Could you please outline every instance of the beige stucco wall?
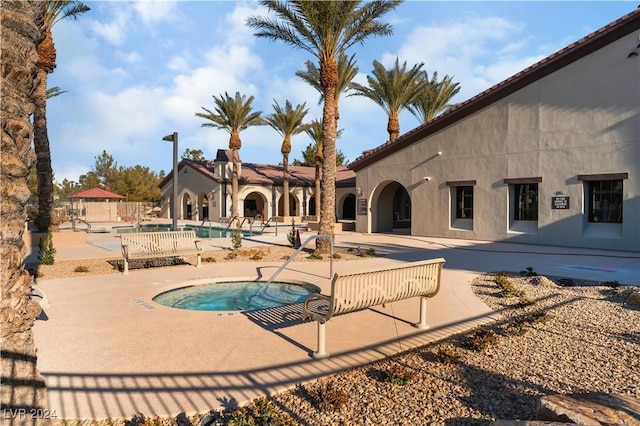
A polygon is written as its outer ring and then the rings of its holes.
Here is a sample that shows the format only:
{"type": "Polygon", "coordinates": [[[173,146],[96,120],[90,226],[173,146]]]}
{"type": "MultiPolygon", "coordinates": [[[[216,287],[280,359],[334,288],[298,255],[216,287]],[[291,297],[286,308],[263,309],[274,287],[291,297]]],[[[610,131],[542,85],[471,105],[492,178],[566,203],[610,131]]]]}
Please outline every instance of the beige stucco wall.
{"type": "MultiPolygon", "coordinates": [[[[178,173],[178,212],[177,217],[181,220],[188,219],[186,197],[190,198],[192,214],[190,219],[200,221],[204,219],[201,207],[204,196],[209,198],[209,219],[213,222],[219,222],[221,218],[231,216],[231,184],[227,184],[226,195],[224,189],[224,184],[220,184],[206,175],[198,171],[185,164],[178,173]],[[226,213],[221,211],[224,204],[226,213]]],[[[263,205],[260,213],[264,212],[264,221],[279,214],[278,205],[283,195],[283,186],[266,185],[241,185],[239,189],[239,211],[241,216],[245,215],[245,200],[249,197],[259,197],[263,205]]],[[[295,217],[309,216],[310,200],[314,198],[315,188],[311,187],[289,186],[290,193],[295,200],[295,217]]],[[[173,191],[172,186],[172,179],[170,179],[165,186],[161,188],[162,199],[160,217],[171,218],[170,205],[173,191]]],[[[340,202],[348,193],[355,193],[355,188],[336,188],[336,214],[342,216],[342,206],[340,202]]],[[[222,173],[223,164],[229,164],[225,169],[227,176],[231,175],[230,163],[217,163],[216,172],[222,173]]]]}
{"type": "Polygon", "coordinates": [[[528,243],[640,251],[640,117],[640,57],[626,57],[637,45],[639,33],[635,32],[583,58],[433,135],[357,172],[357,187],[361,187],[369,208],[368,214],[357,216],[356,230],[360,232],[380,232],[380,203],[389,203],[388,195],[379,199],[381,189],[388,182],[397,181],[410,193],[412,209],[411,233],[415,235],[487,240],[508,240],[528,243]],[[629,178],[624,180],[624,220],[622,224],[588,223],[585,211],[585,184],[577,179],[579,174],[629,173],[629,178]],[[524,178],[541,177],[537,228],[515,228],[509,218],[509,186],[503,183],[504,178],[524,178]],[[452,226],[451,188],[445,181],[477,180],[474,189],[474,218],[467,228],[452,226]],[[566,210],[551,210],[551,198],[558,191],[570,197],[570,208],[566,210]],[[424,176],[430,176],[432,181],[423,181],[424,176]]]}

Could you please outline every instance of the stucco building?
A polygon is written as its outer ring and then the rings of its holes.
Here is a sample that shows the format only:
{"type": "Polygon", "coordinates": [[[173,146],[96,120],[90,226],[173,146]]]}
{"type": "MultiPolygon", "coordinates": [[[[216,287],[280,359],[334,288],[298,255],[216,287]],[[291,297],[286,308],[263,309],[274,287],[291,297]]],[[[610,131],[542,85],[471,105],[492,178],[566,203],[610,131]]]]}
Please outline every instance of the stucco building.
{"type": "MultiPolygon", "coordinates": [[[[241,163],[239,174],[239,213],[241,217],[256,218],[261,222],[277,219],[281,221],[299,221],[315,220],[316,211],[315,186],[315,167],[289,166],[289,184],[290,194],[288,215],[284,213],[283,170],[282,165],[273,165],[250,163],[241,163]]],[[[232,171],[232,164],[229,151],[218,150],[215,160],[198,161],[183,159],[178,165],[178,219],[189,219],[199,221],[207,219],[216,222],[231,217],[232,205],[231,183],[232,171]]],[[[337,168],[336,181],[336,216],[342,220],[355,220],[355,172],[341,165],[337,168]]],[[[160,184],[162,195],[161,216],[169,219],[172,196],[172,185],[173,175],[171,171],[160,184]]]]}
{"type": "Polygon", "coordinates": [[[401,227],[409,228],[413,235],[607,249],[640,251],[640,8],[587,36],[461,104],[446,113],[390,142],[365,152],[348,166],[356,172],[356,186],[362,195],[357,198],[356,230],[360,232],[388,232],[401,227]]]}

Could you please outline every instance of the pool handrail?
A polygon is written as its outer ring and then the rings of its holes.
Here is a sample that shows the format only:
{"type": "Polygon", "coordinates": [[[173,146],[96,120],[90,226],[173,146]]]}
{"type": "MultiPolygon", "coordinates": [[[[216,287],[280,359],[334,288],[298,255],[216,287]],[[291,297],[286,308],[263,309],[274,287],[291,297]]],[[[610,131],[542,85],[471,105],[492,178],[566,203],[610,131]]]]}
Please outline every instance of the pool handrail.
{"type": "Polygon", "coordinates": [[[331,236],[327,234],[318,234],[316,235],[312,235],[307,238],[294,253],[292,253],[285,263],[278,268],[278,269],[265,284],[265,286],[271,283],[281,271],[285,269],[288,264],[296,257],[298,253],[302,251],[309,242],[321,238],[328,238],[330,245],[330,271],[329,278],[333,277],[333,259],[334,249],[333,240],[331,236]]]}

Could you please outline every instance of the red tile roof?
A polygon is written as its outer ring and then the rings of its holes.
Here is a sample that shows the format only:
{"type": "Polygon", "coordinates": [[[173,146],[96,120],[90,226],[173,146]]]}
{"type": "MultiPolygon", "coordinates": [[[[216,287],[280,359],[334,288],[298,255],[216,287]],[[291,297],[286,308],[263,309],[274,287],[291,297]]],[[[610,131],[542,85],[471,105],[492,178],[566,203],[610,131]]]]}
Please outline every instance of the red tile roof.
{"type": "MultiPolygon", "coordinates": [[[[282,165],[272,165],[252,163],[242,163],[239,184],[244,185],[272,185],[281,186],[283,183],[283,169],[282,165]]],[[[205,160],[195,160],[183,159],[178,166],[179,172],[183,167],[188,166],[217,182],[222,182],[223,180],[221,176],[215,174],[215,162],[220,161],[222,157],[218,154],[217,161],[205,160]]],[[[313,186],[315,181],[315,168],[302,166],[289,166],[289,184],[292,186],[313,186]]],[[[355,172],[344,166],[338,166],[336,170],[336,186],[340,187],[355,186],[355,172]]],[[[160,188],[171,181],[172,177],[172,172],[170,172],[160,184],[160,188]]]]}
{"type": "Polygon", "coordinates": [[[101,188],[93,188],[79,192],[75,194],[71,195],[71,198],[81,199],[122,199],[126,198],[126,197],[116,193],[111,192],[101,188]]]}
{"type": "Polygon", "coordinates": [[[397,151],[422,140],[426,137],[443,129],[548,75],[582,58],[632,32],[640,29],[640,8],[636,8],[634,11],[605,26],[499,83],[460,104],[425,124],[419,126],[397,138],[394,142],[388,141],[378,147],[364,151],[361,155],[347,166],[355,171],[360,170],[376,162],[397,151]]]}

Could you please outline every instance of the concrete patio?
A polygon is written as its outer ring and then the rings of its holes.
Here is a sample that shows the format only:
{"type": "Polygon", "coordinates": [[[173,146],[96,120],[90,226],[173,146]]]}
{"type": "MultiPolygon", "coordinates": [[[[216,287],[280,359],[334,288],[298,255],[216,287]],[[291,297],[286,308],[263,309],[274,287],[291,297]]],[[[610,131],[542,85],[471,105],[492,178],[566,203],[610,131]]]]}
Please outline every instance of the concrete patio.
{"type": "MultiPolygon", "coordinates": [[[[414,260],[441,257],[446,259],[440,293],[428,302],[429,331],[420,331],[410,325],[418,319],[418,299],[405,300],[334,318],[327,323],[327,349],[333,356],[323,361],[313,360],[308,354],[316,349],[316,324],[300,320],[301,306],[295,305],[253,312],[204,312],[180,310],[162,306],[152,301],[153,296],[168,289],[225,278],[269,278],[282,263],[251,262],[213,263],[197,268],[190,265],[134,270],[127,275],[117,273],[104,275],[39,281],[38,285],[47,293],[51,307],[46,310],[46,319],[36,322],[35,330],[39,367],[46,379],[50,408],[61,418],[129,418],[134,414],[174,416],[181,412],[188,414],[242,404],[258,396],[276,393],[306,382],[378,360],[406,350],[434,342],[498,317],[472,294],[470,283],[479,273],[502,270],[519,271],[531,266],[538,274],[639,285],[640,281],[640,255],[635,252],[620,252],[430,238],[404,235],[343,233],[336,235],[336,246],[373,248],[380,257],[334,262],[335,272],[365,270],[414,260]]],[[[87,245],[59,248],[55,259],[119,256],[112,234],[88,235],[87,245]]],[[[312,283],[329,293],[329,262],[293,262],[277,278],[312,283]]],[[[285,244],[287,235],[267,235],[244,240],[246,245],[285,244]]],[[[210,248],[228,245],[228,239],[206,241],[210,248]]]]}

